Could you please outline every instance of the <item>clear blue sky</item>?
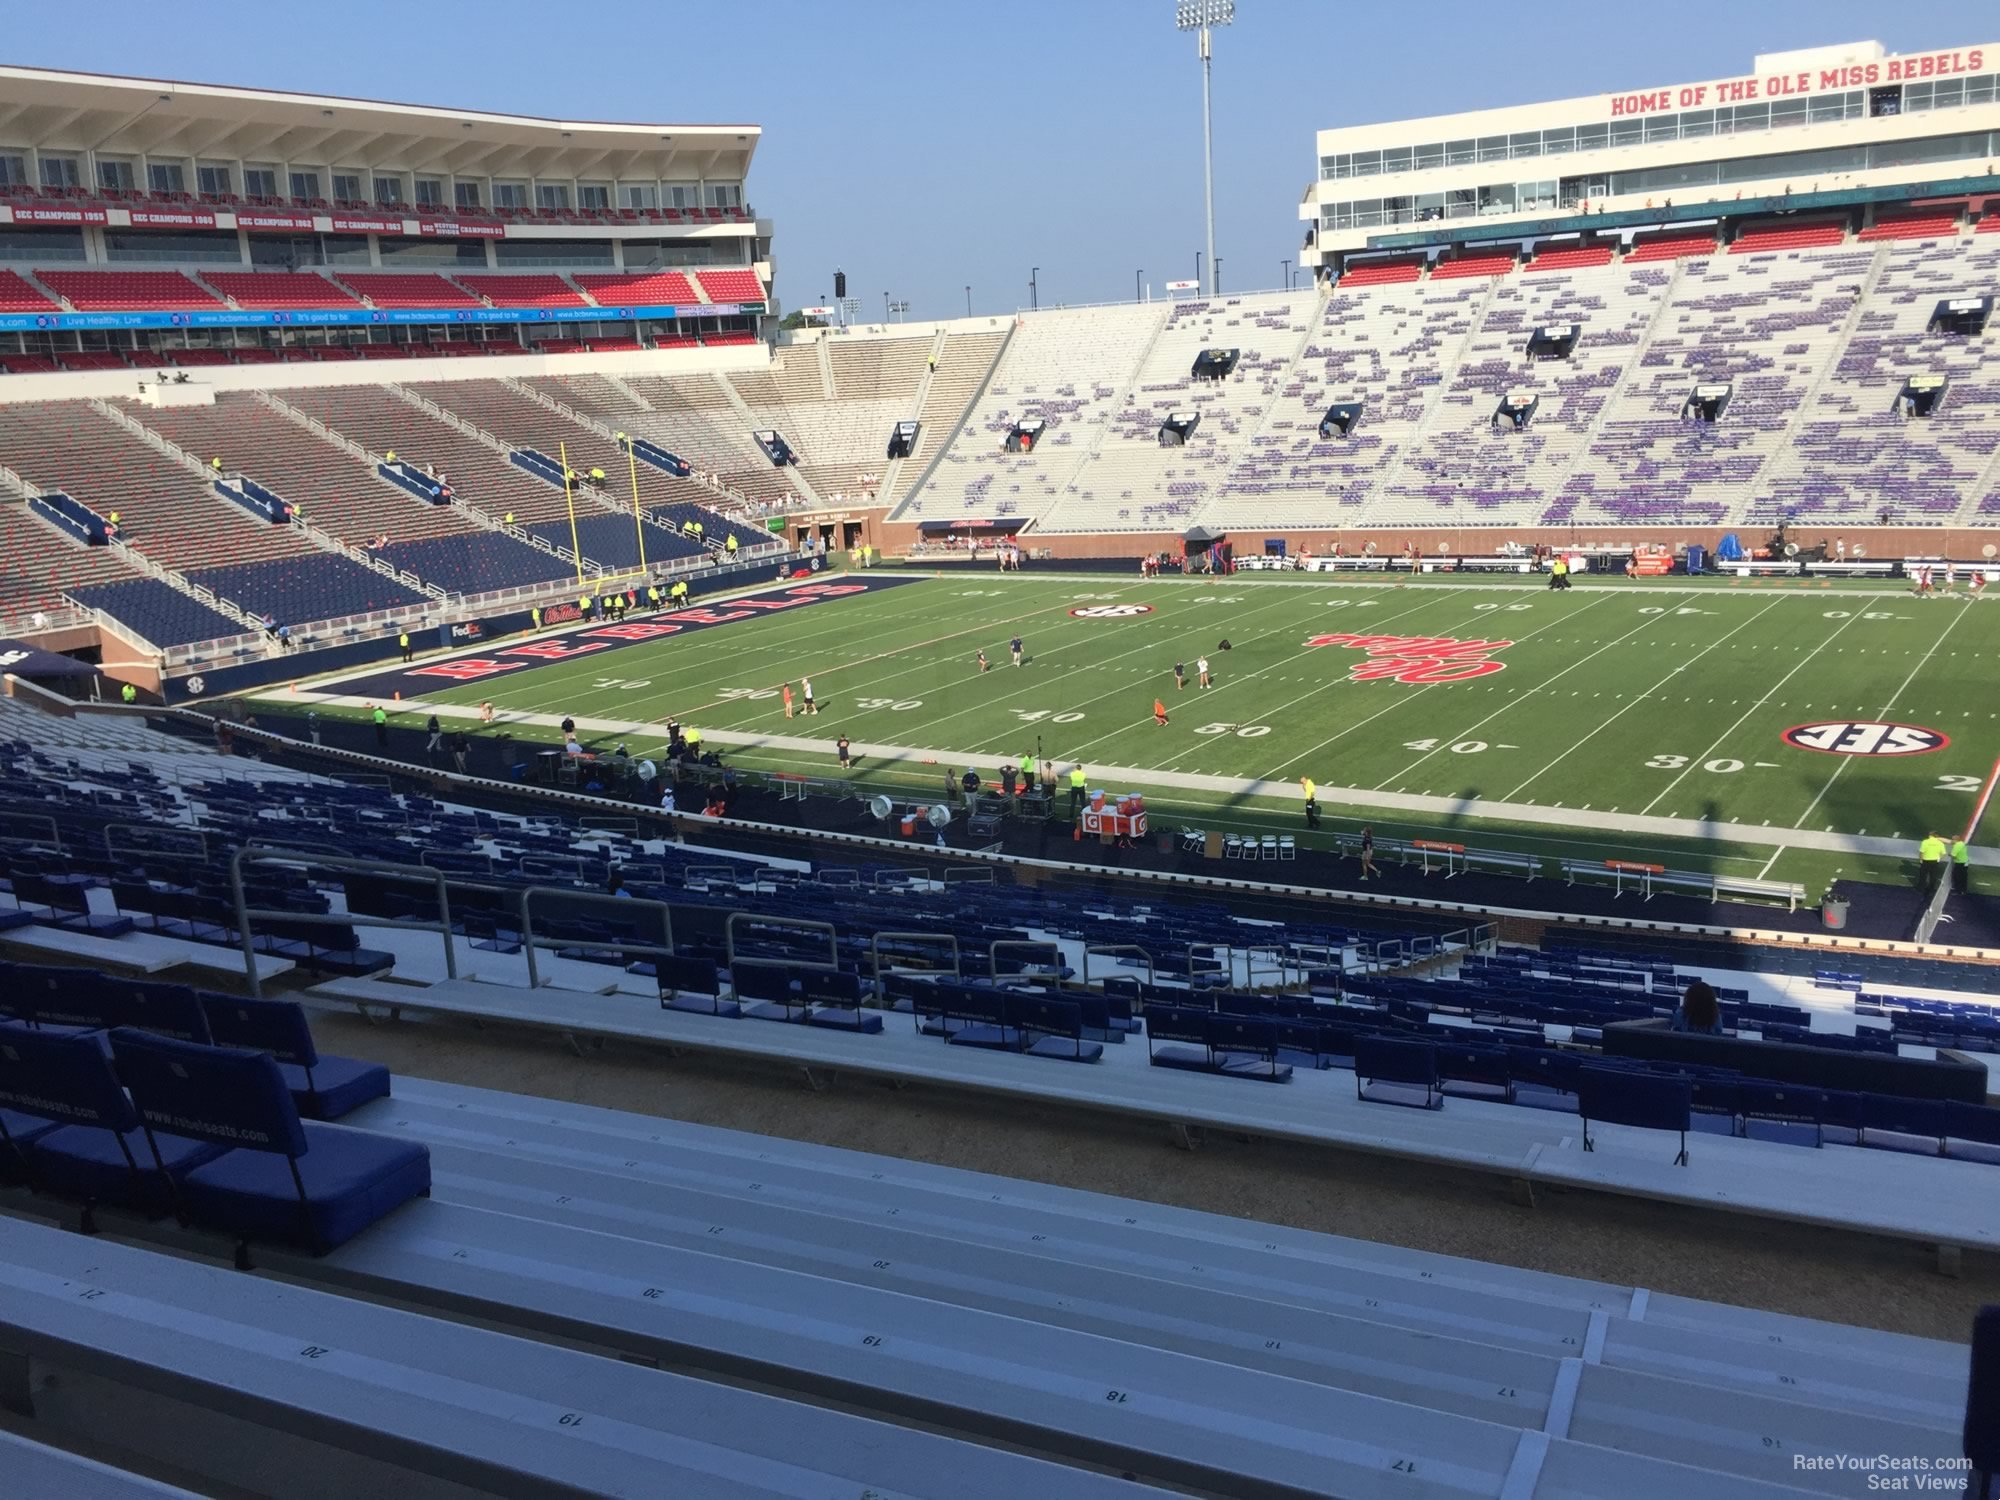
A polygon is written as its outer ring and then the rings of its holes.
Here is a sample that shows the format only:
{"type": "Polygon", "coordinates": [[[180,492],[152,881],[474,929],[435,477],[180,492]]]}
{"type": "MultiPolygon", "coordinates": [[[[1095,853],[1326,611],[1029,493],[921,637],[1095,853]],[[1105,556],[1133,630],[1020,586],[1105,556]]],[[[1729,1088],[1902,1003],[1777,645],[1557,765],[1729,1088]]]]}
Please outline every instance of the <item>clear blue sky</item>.
{"type": "MultiPolygon", "coordinates": [[[[829,295],[835,265],[877,318],[885,291],[910,301],[912,318],[963,314],[967,283],[979,312],[1025,305],[1029,267],[1038,265],[1042,304],[1130,298],[1138,267],[1152,284],[1191,276],[1202,239],[1199,72],[1193,39],[1173,30],[1173,0],[1062,0],[1040,5],[973,5],[960,0],[651,0],[615,7],[502,0],[348,0],[312,7],[226,0],[92,0],[61,25],[52,11],[10,29],[8,62],[591,119],[756,122],[766,130],[748,188],[753,206],[774,221],[780,299],[795,308],[829,295]]],[[[1225,288],[1274,287],[1304,234],[1295,208],[1315,169],[1313,133],[1320,128],[1740,74],[1756,53],[1872,38],[1901,53],[2000,40],[2000,8],[1988,0],[1889,5],[1873,0],[1697,0],[1636,8],[1610,0],[1536,0],[1508,7],[1463,0],[1363,4],[1356,0],[1237,0],[1237,23],[1217,35],[1214,81],[1217,238],[1225,288]]]]}

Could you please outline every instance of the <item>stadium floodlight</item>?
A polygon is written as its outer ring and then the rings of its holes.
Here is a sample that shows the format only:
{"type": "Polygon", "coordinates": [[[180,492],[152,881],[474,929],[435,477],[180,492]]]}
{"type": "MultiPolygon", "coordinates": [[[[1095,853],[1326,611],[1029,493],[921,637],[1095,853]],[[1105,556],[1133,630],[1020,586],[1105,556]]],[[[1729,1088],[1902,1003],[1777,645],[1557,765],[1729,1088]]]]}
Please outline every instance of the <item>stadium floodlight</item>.
{"type": "Polygon", "coordinates": [[[1213,197],[1210,67],[1212,49],[1209,29],[1233,23],[1234,0],[1176,0],[1176,24],[1178,31],[1197,31],[1199,55],[1202,67],[1204,186],[1208,262],[1210,266],[1210,296],[1216,293],[1216,270],[1213,197]]]}

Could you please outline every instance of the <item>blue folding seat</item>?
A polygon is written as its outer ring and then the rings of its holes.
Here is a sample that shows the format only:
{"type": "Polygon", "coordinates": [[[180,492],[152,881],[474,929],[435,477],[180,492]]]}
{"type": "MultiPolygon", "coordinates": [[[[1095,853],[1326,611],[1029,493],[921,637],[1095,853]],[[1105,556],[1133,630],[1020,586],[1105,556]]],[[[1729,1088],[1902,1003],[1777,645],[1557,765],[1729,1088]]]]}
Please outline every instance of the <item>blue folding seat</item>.
{"type": "Polygon", "coordinates": [[[37,1189],[84,1202],[84,1231],[94,1232],[93,1206],[100,1203],[131,1208],[155,1217],[174,1208],[173,1180],[221,1155],[221,1146],[175,1134],[153,1132],[151,1149],[140,1118],[113,1069],[100,1033],[61,1034],[10,1026],[0,1033],[0,1108],[54,1123],[53,1128],[33,1134],[24,1151],[26,1176],[37,1189]]]}
{"type": "Polygon", "coordinates": [[[1442,1093],[1509,1103],[1512,1093],[1512,1078],[1507,1050],[1502,1046],[1474,1043],[1435,1043],[1438,1074],[1442,1093]]]}
{"type": "Polygon", "coordinates": [[[1674,1165],[1687,1165],[1686,1137],[1692,1118],[1692,1083],[1685,1077],[1651,1073],[1638,1069],[1586,1066],[1578,1073],[1578,1110],[1583,1120],[1583,1139],[1586,1152],[1595,1149],[1589,1126],[1594,1121],[1678,1132],[1679,1146],[1674,1165]]]}
{"type": "Polygon", "coordinates": [[[1210,1052],[1208,1033],[1208,1014],[1202,1011],[1155,1005],[1147,1007],[1145,1015],[1150,1064],[1200,1071],[1213,1071],[1216,1065],[1210,1052]]]}
{"type": "Polygon", "coordinates": [[[389,1070],[382,1065],[344,1057],[318,1055],[303,1008],[294,1001],[238,998],[211,994],[202,996],[200,1004],[214,1044],[267,1052],[276,1060],[302,1117],[335,1121],[375,1098],[388,1096],[392,1088],[389,1070]]]}
{"type": "Polygon", "coordinates": [[[1943,1154],[1950,1125],[1946,1101],[1931,1099],[1913,1099],[1864,1093],[1859,1096],[1861,1120],[1860,1143],[1880,1148],[1925,1154],[1943,1154]]]}
{"type": "Polygon", "coordinates": [[[703,957],[667,955],[652,961],[659,984],[662,1008],[737,1018],[742,1013],[736,1001],[722,999],[721,970],[714,960],[703,957]]]}
{"type": "Polygon", "coordinates": [[[1947,1108],[1947,1154],[1985,1162],[2000,1162],[2000,1109],[1963,1101],[1952,1101],[1947,1108]]]}
{"type": "Polygon", "coordinates": [[[1826,1095],[1821,1089],[1744,1078],[1735,1085],[1745,1134],[1746,1138],[1809,1145],[1818,1149],[1823,1143],[1822,1129],[1826,1111],[1826,1095]]]}
{"type": "Polygon", "coordinates": [[[1086,1038],[1081,1008],[1073,1001],[1037,995],[1010,994],[1004,997],[1003,1012],[1007,1025],[1019,1036],[1021,1049],[1030,1055],[1073,1061],[1096,1062],[1102,1057],[1103,1044],[1086,1038]]]}
{"type": "Polygon", "coordinates": [[[1441,1108],[1442,1101],[1435,1050],[1431,1042],[1379,1036],[1363,1036],[1356,1041],[1354,1068],[1358,1098],[1370,1102],[1387,1102],[1429,1109],[1441,1108]]]}
{"type": "Polygon", "coordinates": [[[117,1068],[156,1144],[162,1138],[151,1127],[168,1122],[186,1135],[227,1149],[179,1178],[179,1200],[193,1219],[237,1237],[239,1264],[247,1265],[247,1241],[268,1240],[300,1245],[318,1254],[340,1245],[408,1200],[430,1192],[430,1152],[421,1144],[336,1125],[301,1121],[277,1062],[268,1053],[223,1047],[205,1047],[122,1028],[111,1034],[117,1068]]]}

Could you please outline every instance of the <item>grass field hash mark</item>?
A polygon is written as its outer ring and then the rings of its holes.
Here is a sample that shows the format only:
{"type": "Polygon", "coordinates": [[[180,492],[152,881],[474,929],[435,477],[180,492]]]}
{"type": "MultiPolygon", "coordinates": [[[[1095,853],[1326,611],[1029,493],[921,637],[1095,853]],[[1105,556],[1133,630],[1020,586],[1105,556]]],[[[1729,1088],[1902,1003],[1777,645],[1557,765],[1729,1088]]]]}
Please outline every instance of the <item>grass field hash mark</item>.
{"type": "Polygon", "coordinates": [[[1842,633],[1853,625],[1860,615],[1851,615],[1828,636],[1797,662],[1719,736],[1701,755],[1690,758],[1686,767],[1641,809],[1642,814],[1650,813],[1656,804],[1674,790],[1692,769],[1714,757],[1717,750],[1787,682],[1802,670],[1842,633]]]}

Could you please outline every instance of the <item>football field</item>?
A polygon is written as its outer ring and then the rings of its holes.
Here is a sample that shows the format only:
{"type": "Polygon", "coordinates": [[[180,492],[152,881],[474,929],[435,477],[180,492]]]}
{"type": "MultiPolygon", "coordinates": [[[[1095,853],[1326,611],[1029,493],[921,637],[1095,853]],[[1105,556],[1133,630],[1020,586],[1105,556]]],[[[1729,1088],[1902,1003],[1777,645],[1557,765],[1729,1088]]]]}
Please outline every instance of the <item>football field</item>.
{"type": "Polygon", "coordinates": [[[2000,746],[2000,707],[1992,691],[2000,602],[1914,598],[1902,585],[1588,579],[1559,594],[1539,580],[1371,579],[1241,575],[1225,580],[973,575],[936,577],[896,571],[831,575],[815,584],[606,627],[578,626],[545,642],[314,685],[334,712],[401,693],[399,723],[432,705],[496,704],[518,739],[542,738],[565,713],[586,722],[586,738],[650,751],[667,716],[701,728],[735,765],[834,776],[834,739],[851,738],[859,781],[920,795],[941,786],[945,769],[992,773],[1022,755],[1090,768],[1092,786],[1147,792],[1162,824],[1303,833],[1299,777],[1318,782],[1325,834],[1370,823],[1382,837],[1430,837],[1579,858],[1617,857],[1816,883],[1835,870],[1881,874],[1901,857],[1880,842],[1963,828],[2000,746]],[[785,719],[781,691],[812,679],[819,712],[785,719]],[[1204,657],[1214,685],[1197,685],[1204,657]]]}

